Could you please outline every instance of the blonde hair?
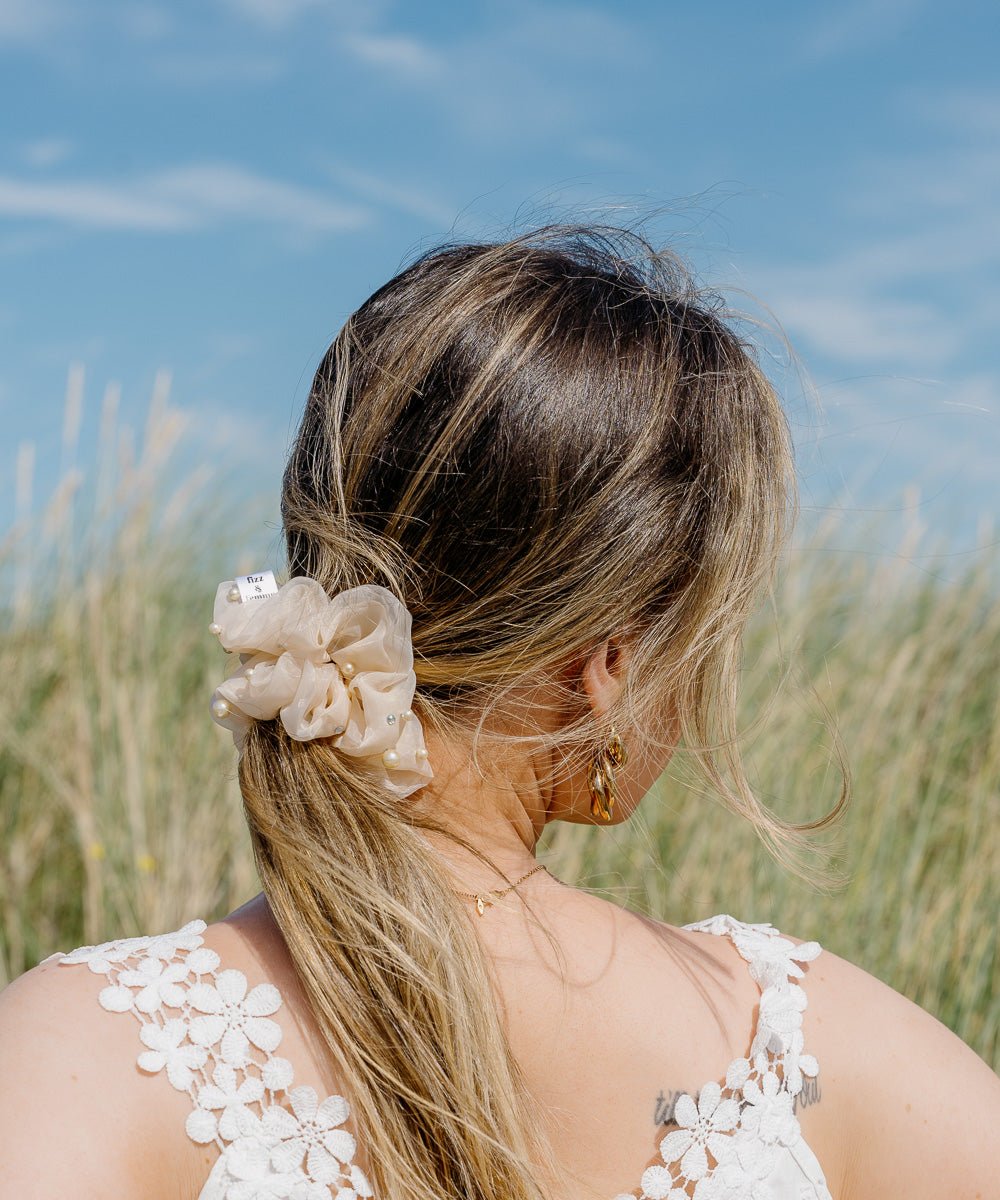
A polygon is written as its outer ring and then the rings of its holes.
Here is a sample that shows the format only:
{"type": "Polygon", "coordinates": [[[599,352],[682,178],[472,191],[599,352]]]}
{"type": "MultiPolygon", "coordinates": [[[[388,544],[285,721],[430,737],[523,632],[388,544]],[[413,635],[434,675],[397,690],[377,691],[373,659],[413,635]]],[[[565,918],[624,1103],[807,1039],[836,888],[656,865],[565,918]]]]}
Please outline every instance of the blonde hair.
{"type": "MultiPolygon", "coordinates": [[[[736,746],[736,706],[742,632],[773,572],[797,505],[790,435],[780,403],[754,356],[672,254],[655,250],[642,235],[618,228],[555,225],[496,244],[450,244],[425,253],[372,295],[343,325],[316,374],[283,480],[282,507],[289,571],[319,579],[330,593],[368,581],[391,588],[411,610],[417,687],[413,711],[442,737],[477,750],[487,722],[527,679],[552,678],[606,640],[627,633],[635,645],[619,707],[598,723],[568,682],[566,720],[557,733],[539,738],[558,763],[583,762],[604,744],[608,728],[655,730],[666,699],[674,699],[683,740],[725,802],[750,821],[779,856],[837,817],[846,797],[825,817],[801,826],[784,821],[753,797],[736,746]]],[[[506,1038],[496,985],[463,901],[456,897],[422,831],[436,826],[419,805],[392,799],[324,740],[295,743],[276,721],[253,723],[241,756],[239,776],[260,879],[365,1142],[376,1194],[382,1200],[541,1200],[553,1164],[506,1038]]]]}

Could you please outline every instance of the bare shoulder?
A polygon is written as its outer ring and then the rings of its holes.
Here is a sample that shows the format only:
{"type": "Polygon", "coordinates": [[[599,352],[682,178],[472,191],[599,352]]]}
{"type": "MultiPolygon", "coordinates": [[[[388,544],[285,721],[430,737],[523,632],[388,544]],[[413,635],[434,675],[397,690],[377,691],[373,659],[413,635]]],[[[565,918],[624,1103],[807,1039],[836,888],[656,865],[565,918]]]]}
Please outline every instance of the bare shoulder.
{"type": "MultiPolygon", "coordinates": [[[[910,1200],[930,1200],[945,1194],[958,1200],[985,1200],[1000,1175],[1000,1143],[995,1132],[1000,1120],[1000,1081],[989,1065],[937,1018],[864,969],[825,948],[808,966],[808,978],[801,981],[808,994],[806,1044],[820,1061],[825,1097],[832,1099],[843,1132],[838,1200],[880,1200],[888,1195],[905,1195],[910,1200]]],[[[782,935],[798,945],[803,939],[782,935]]]]}
{"type": "MultiPolygon", "coordinates": [[[[211,1145],[197,1145],[187,1136],[185,1124],[193,1106],[189,1092],[169,1083],[170,1070],[140,1069],[138,1057],[149,1050],[140,1028],[155,1018],[138,1019],[135,1011],[117,1011],[113,997],[101,996],[109,988],[108,963],[125,967],[126,950],[138,956],[151,938],[124,938],[50,957],[13,981],[0,994],[0,1060],[4,1087],[0,1091],[0,1119],[4,1148],[0,1200],[67,1194],[87,1198],[144,1197],[148,1200],[184,1200],[197,1196],[219,1152],[211,1145]],[[107,962],[101,952],[112,948],[107,962]]],[[[251,977],[260,971],[240,922],[221,921],[188,925],[189,945],[199,943],[216,952],[227,966],[243,967],[251,977]]],[[[163,934],[162,956],[169,956],[177,933],[163,934]]],[[[155,987],[166,982],[166,971],[146,981],[155,987]]],[[[164,1043],[163,1064],[169,1059],[169,1047],[164,1043]]]]}
{"type": "MultiPolygon", "coordinates": [[[[826,949],[809,969],[809,1007],[813,1019],[814,1036],[853,1084],[879,1097],[893,1096],[933,1076],[933,1092],[938,1093],[951,1082],[981,1097],[984,1103],[1000,1104],[1000,1080],[981,1058],[934,1016],[862,968],[826,949]]],[[[995,1107],[992,1113],[994,1122],[1000,1113],[995,1107]]]]}
{"type": "MultiPolygon", "coordinates": [[[[818,954],[812,946],[798,958],[790,952],[794,980],[806,997],[801,1027],[806,1051],[820,1064],[815,1095],[796,1108],[804,1136],[817,1155],[836,1200],[884,1200],[885,1196],[905,1195],[908,1200],[930,1200],[945,1194],[958,1200],[982,1200],[993,1194],[1000,1171],[1000,1141],[994,1133],[1000,1121],[1000,1080],[987,1063],[933,1015],[861,967],[823,946],[818,954]]],[[[740,961],[729,938],[680,928],[698,948],[723,963],[740,961]]],[[[806,947],[811,940],[780,930],[781,939],[795,947],[806,947]]]]}
{"type": "Polygon", "coordinates": [[[3,1065],[3,1086],[0,1090],[0,1127],[3,1131],[3,1170],[0,1174],[0,1200],[23,1200],[28,1197],[71,1195],[83,1198],[151,1196],[150,1180],[163,1177],[157,1161],[157,1119],[139,1093],[134,1020],[111,1020],[96,999],[106,980],[85,969],[72,969],[51,957],[17,978],[0,993],[0,1061],[3,1065]]]}

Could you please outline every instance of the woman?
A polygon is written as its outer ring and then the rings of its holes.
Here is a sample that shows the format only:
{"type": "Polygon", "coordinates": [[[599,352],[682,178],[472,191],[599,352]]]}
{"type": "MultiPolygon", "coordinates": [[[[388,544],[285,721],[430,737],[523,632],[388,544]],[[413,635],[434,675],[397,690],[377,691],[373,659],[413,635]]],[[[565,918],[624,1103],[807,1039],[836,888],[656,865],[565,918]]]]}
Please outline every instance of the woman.
{"type": "Polygon", "coordinates": [[[454,245],[426,254],[375,293],[346,323],[319,368],[283,479],[282,509],[290,577],[280,587],[267,571],[220,584],[211,630],[240,663],[211,699],[211,716],[235,735],[245,808],[263,892],[222,920],[55,954],[13,983],[0,998],[2,1200],[34,1196],[340,1200],[605,1200],[618,1196],[867,1200],[993,1196],[1000,1171],[1000,1082],[973,1052],[929,1015],[850,963],[761,922],[720,915],[678,928],[650,920],[556,881],[533,858],[540,832],[549,821],[626,822],[682,738],[720,793],[783,856],[802,846],[808,827],[784,823],[753,798],[733,745],[742,630],[770,579],[794,510],[792,455],[781,405],[747,349],[668,257],[622,231],[550,227],[498,245],[454,245]]]}

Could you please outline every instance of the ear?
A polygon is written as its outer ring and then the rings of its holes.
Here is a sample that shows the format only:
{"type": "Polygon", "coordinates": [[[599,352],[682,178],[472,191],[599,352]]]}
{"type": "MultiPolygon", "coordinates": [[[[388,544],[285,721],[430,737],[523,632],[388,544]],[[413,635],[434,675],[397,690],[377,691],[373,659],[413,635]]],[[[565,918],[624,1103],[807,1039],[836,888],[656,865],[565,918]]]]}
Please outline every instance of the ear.
{"type": "Polygon", "coordinates": [[[580,676],[583,689],[595,714],[601,715],[612,707],[623,686],[624,674],[631,656],[631,648],[621,639],[609,638],[594,650],[585,662],[580,676]]]}

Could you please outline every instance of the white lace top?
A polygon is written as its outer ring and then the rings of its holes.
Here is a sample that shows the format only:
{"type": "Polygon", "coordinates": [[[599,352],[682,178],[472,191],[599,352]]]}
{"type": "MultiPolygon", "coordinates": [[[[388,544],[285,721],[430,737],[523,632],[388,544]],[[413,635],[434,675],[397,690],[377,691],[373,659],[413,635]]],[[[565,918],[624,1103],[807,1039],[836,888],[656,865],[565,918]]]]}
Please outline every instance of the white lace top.
{"type": "MultiPolygon", "coordinates": [[[[217,953],[203,944],[206,922],[196,918],[174,932],[126,938],[49,955],[64,965],[83,964],[107,980],[97,999],[108,1012],[133,1014],[142,1048],[136,1061],[143,1072],[165,1074],[169,1084],[192,1098],[185,1131],[196,1144],[216,1143],[220,1151],[198,1200],[357,1200],[374,1195],[369,1182],[353,1160],[356,1148],[347,1101],[335,1094],[320,1100],[312,1087],[294,1085],[292,1063],[276,1054],[283,1032],[274,1017],[283,1003],[278,989],[266,981],[250,989],[243,971],[223,967],[217,953]]],[[[760,989],[759,1011],[749,1057],[734,1059],[721,1082],[707,1082],[696,1096],[680,1095],[672,1113],[677,1126],[659,1142],[660,1162],[646,1169],[637,1188],[617,1200],[832,1200],[820,1165],[803,1138],[793,1108],[805,1077],[816,1077],[819,1064],[803,1050],[802,1016],[807,1004],[800,964],[816,958],[822,948],[815,941],[795,945],[767,923],[749,924],[723,913],[683,928],[731,937],[760,989]]]]}

